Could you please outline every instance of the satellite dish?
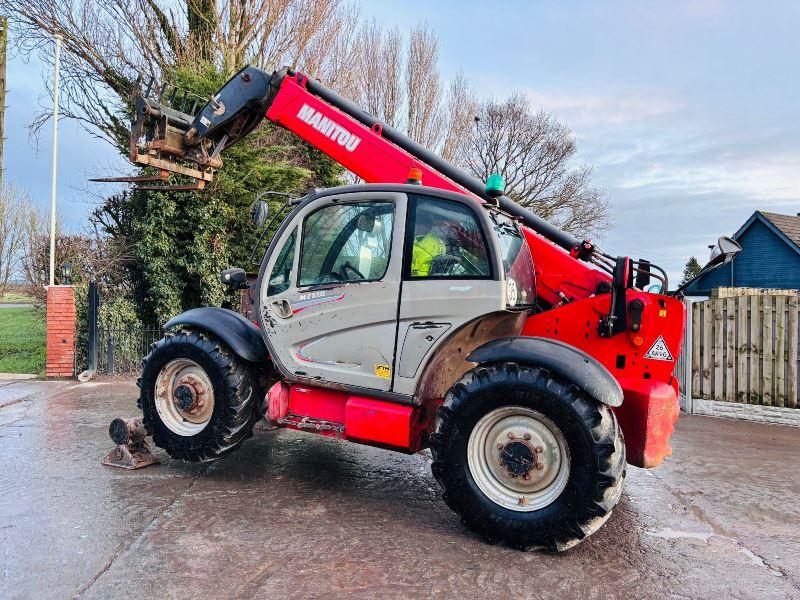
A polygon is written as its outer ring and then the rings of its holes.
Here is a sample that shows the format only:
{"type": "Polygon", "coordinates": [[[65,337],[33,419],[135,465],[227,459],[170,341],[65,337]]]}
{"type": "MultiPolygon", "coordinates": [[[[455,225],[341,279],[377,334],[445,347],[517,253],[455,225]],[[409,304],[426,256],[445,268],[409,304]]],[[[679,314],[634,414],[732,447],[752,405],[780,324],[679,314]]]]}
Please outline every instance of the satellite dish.
{"type": "Polygon", "coordinates": [[[717,244],[712,248],[710,260],[707,266],[720,264],[721,263],[726,263],[733,259],[734,256],[739,253],[742,249],[740,244],[728,236],[723,236],[718,239],[717,244]]]}

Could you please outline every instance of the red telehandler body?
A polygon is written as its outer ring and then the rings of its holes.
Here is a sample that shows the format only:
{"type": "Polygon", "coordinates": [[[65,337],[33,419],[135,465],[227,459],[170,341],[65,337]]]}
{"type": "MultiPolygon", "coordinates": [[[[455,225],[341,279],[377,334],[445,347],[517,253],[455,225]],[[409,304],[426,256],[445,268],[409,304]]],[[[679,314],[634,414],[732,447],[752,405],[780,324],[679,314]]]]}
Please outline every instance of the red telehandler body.
{"type": "MultiPolygon", "coordinates": [[[[172,457],[210,461],[238,447],[262,416],[272,424],[410,453],[432,447],[434,474],[445,490],[444,498],[470,528],[493,540],[524,548],[567,549],[598,529],[620,497],[626,463],[651,469],[672,453],[668,441],[679,413],[678,384],[673,374],[684,331],[684,303],[669,294],[666,273],[647,261],[606,255],[590,242],[576,239],[504,196],[498,186],[476,180],[314,80],[286,68],[271,74],[246,66],[194,115],[148,91],[137,95],[131,142],[131,161],[159,171],[138,181],[166,183],[171,172],[190,177],[192,184],[145,186],[152,189],[202,189],[221,165],[222,151],[248,134],[265,118],[290,130],[368,183],[312,192],[288,203],[292,209],[273,237],[252,294],[256,324],[226,309],[195,308],[167,322],[167,333],[145,360],[140,384],[145,426],[172,457]]],[[[221,280],[235,289],[248,287],[243,269],[228,269],[221,280]]],[[[255,212],[265,221],[263,203],[255,212]]]]}

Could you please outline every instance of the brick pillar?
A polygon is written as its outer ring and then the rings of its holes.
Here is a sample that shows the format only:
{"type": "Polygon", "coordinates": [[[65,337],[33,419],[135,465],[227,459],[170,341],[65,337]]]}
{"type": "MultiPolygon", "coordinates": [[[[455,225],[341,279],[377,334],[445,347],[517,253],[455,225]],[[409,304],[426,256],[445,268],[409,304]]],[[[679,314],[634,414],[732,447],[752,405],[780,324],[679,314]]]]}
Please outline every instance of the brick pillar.
{"type": "Polygon", "coordinates": [[[46,377],[72,377],[74,366],[76,314],[74,290],[71,286],[56,285],[47,287],[47,334],[46,357],[46,377]]]}

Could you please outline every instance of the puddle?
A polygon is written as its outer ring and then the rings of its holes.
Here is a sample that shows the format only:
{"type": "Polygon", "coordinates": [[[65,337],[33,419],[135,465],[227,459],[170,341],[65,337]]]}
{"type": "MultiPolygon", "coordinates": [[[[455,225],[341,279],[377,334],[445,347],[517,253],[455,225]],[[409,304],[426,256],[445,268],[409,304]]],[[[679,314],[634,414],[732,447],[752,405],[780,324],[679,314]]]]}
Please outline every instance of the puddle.
{"type": "Polygon", "coordinates": [[[777,577],[783,577],[784,575],[782,572],[774,568],[769,565],[760,557],[747,548],[741,548],[740,551],[743,554],[748,557],[753,565],[765,568],[773,575],[777,577]]]}
{"type": "Polygon", "coordinates": [[[696,532],[680,530],[666,529],[656,531],[652,530],[647,530],[646,533],[651,536],[666,539],[692,539],[707,542],[711,537],[715,535],[713,532],[696,532]]]}
{"type": "Polygon", "coordinates": [[[768,564],[759,556],[743,545],[741,541],[735,538],[723,535],[713,532],[701,532],[671,529],[664,529],[660,530],[646,530],[645,533],[650,536],[665,539],[684,539],[701,541],[706,543],[713,537],[721,539],[732,543],[739,547],[739,552],[745,555],[750,561],[755,566],[766,569],[772,575],[778,577],[783,577],[784,573],[768,564]]]}

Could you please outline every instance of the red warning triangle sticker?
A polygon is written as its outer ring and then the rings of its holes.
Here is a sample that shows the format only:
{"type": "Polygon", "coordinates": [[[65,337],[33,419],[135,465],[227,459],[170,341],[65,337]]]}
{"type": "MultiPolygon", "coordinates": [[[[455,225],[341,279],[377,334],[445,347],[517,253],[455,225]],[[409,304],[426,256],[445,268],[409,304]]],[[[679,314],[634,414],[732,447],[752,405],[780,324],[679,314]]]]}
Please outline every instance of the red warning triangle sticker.
{"type": "Polygon", "coordinates": [[[675,361],[667,346],[662,336],[660,335],[644,356],[644,358],[666,361],[675,361]]]}

